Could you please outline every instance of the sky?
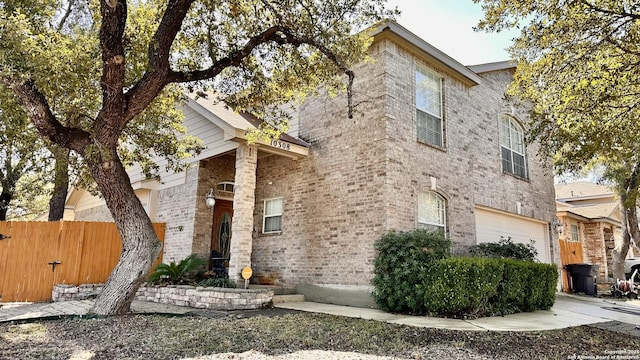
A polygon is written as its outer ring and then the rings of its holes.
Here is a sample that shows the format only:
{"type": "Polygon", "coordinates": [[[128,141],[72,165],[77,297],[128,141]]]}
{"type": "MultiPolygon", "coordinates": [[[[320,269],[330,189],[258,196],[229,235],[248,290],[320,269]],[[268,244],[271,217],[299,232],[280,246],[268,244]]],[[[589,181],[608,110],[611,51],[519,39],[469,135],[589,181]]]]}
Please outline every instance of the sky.
{"type": "Polygon", "coordinates": [[[402,13],[397,20],[399,24],[464,65],[473,65],[508,60],[509,56],[506,49],[511,43],[511,39],[517,36],[517,32],[513,31],[497,33],[474,32],[473,28],[484,15],[479,4],[474,4],[472,0],[387,0],[388,7],[393,8],[397,6],[402,13]]]}

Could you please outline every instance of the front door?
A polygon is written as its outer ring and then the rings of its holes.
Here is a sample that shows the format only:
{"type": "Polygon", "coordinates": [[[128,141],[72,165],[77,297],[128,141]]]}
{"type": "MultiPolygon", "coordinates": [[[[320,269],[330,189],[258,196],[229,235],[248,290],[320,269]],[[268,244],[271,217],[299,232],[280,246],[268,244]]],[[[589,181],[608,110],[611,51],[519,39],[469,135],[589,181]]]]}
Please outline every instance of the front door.
{"type": "Polygon", "coordinates": [[[212,225],[213,223],[211,243],[211,250],[216,251],[220,254],[220,258],[226,259],[227,262],[229,258],[231,234],[231,225],[233,214],[233,202],[226,200],[218,200],[217,198],[214,208],[212,225]]]}

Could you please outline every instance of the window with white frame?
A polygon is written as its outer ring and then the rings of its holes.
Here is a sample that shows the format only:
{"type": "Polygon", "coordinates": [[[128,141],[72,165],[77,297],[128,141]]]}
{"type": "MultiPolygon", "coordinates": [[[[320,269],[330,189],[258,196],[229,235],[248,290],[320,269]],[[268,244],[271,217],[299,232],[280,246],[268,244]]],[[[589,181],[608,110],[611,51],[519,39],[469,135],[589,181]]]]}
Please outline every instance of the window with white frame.
{"type": "Polygon", "coordinates": [[[570,225],[571,235],[571,240],[574,241],[579,241],[579,229],[578,225],[572,224],[570,225]]]}
{"type": "Polygon", "coordinates": [[[501,155],[503,172],[511,174],[523,178],[527,178],[526,159],[526,151],[524,141],[524,129],[515,119],[508,115],[502,114],[499,119],[500,125],[500,137],[501,155]]]}
{"type": "Polygon", "coordinates": [[[417,140],[426,144],[439,147],[443,147],[442,84],[442,78],[438,75],[421,66],[416,66],[416,110],[417,140]]]}
{"type": "Polygon", "coordinates": [[[282,231],[283,199],[283,198],[276,198],[272,199],[265,199],[264,204],[263,233],[276,233],[282,231]]]}
{"type": "Polygon", "coordinates": [[[446,203],[444,198],[435,192],[418,193],[418,227],[433,230],[439,230],[446,231],[446,203]]]}

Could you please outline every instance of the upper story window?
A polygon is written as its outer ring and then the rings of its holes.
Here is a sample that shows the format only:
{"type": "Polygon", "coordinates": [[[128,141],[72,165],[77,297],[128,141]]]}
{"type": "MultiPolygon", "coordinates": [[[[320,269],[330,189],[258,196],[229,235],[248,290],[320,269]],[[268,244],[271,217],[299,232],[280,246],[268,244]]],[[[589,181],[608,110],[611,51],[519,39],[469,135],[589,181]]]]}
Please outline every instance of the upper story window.
{"type": "Polygon", "coordinates": [[[446,203],[444,198],[435,192],[418,193],[418,226],[421,228],[425,228],[431,230],[439,230],[446,231],[446,203]]]}
{"type": "Polygon", "coordinates": [[[276,233],[282,231],[283,199],[283,198],[276,198],[272,199],[268,199],[264,201],[263,233],[276,233]]]}
{"type": "Polygon", "coordinates": [[[417,133],[417,140],[427,144],[439,147],[443,147],[443,131],[442,100],[442,78],[436,74],[421,66],[417,66],[416,71],[416,111],[417,133]]]}
{"type": "Polygon", "coordinates": [[[502,165],[503,172],[511,174],[523,178],[527,179],[526,159],[524,139],[524,128],[513,118],[505,114],[501,115],[499,120],[500,124],[500,138],[502,165]]]}

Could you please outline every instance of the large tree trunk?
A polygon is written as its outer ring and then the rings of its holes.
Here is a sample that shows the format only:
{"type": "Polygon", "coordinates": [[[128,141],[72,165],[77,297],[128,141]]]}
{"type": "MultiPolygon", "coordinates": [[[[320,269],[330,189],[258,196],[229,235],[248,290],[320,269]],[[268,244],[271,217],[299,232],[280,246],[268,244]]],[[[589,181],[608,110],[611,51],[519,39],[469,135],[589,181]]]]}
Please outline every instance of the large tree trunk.
{"type": "Polygon", "coordinates": [[[0,221],[6,221],[9,204],[12,199],[12,194],[7,191],[5,191],[5,187],[3,187],[1,192],[0,193],[0,221]]]}
{"type": "Polygon", "coordinates": [[[49,208],[48,221],[58,221],[63,219],[69,184],[69,174],[68,170],[69,166],[69,160],[70,150],[61,146],[53,145],[51,149],[55,159],[55,170],[54,189],[49,204],[49,208]]]}
{"type": "Polygon", "coordinates": [[[161,249],[161,244],[156,235],[152,224],[141,203],[135,194],[126,171],[118,157],[115,149],[111,149],[107,154],[100,157],[110,160],[90,161],[90,169],[99,189],[104,197],[113,217],[122,239],[123,252],[117,264],[106,283],[102,293],[97,299],[90,312],[99,315],[116,315],[128,313],[137,290],[144,281],[153,263],[160,253],[161,249]]]}
{"type": "Polygon", "coordinates": [[[624,261],[629,250],[632,237],[631,217],[635,218],[636,233],[638,227],[635,209],[635,205],[630,207],[626,205],[628,202],[628,197],[626,193],[620,193],[619,196],[621,217],[622,243],[615,246],[611,253],[613,266],[612,273],[614,279],[625,279],[624,266],[624,261]]]}
{"type": "Polygon", "coordinates": [[[640,228],[638,223],[637,212],[638,189],[640,177],[640,163],[634,165],[633,170],[628,178],[618,184],[618,192],[620,204],[622,235],[622,244],[616,246],[612,252],[613,272],[614,279],[625,279],[624,264],[625,260],[632,242],[637,243],[640,241],[640,228]]]}

